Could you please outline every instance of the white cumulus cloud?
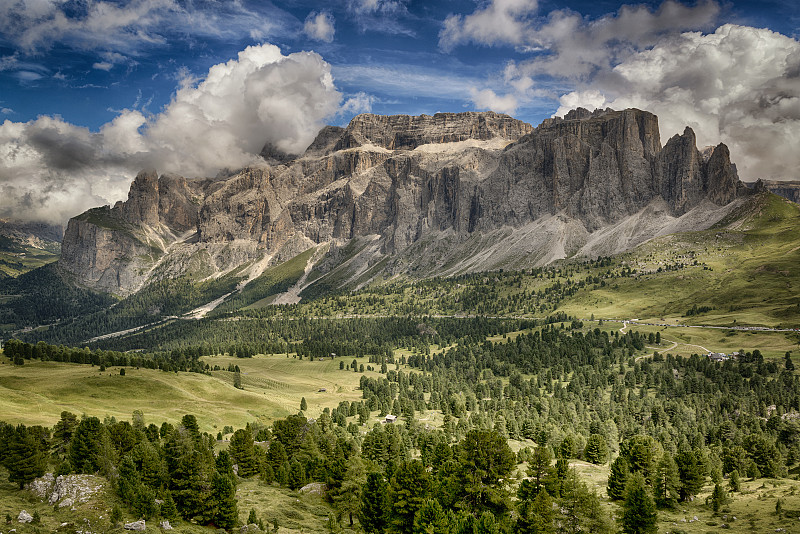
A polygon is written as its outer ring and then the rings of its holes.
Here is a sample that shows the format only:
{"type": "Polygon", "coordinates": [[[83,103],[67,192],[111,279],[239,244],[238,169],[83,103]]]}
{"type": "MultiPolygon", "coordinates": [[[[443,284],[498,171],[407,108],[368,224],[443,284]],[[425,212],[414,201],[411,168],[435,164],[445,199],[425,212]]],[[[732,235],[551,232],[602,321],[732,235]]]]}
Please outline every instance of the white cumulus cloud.
{"type": "Polygon", "coordinates": [[[364,92],[360,92],[347,99],[342,105],[340,111],[341,114],[353,114],[368,113],[372,111],[372,106],[376,100],[375,97],[364,92]]]}
{"type": "Polygon", "coordinates": [[[563,117],[570,110],[582,107],[592,111],[596,109],[602,109],[606,107],[608,103],[604,94],[600,91],[596,89],[590,89],[582,91],[575,91],[562,95],[559,99],[560,106],[554,115],[563,117]]]}
{"type": "Polygon", "coordinates": [[[137,110],[125,110],[96,132],[70,124],[58,117],[42,117],[26,123],[17,123],[7,120],[0,126],[0,216],[61,222],[89,207],[123,199],[133,176],[139,169],[146,167],[193,176],[215,175],[221,168],[238,168],[254,162],[266,141],[288,153],[300,153],[311,142],[327,118],[337,114],[342,95],[335,88],[328,64],[315,52],[301,52],[284,56],[275,45],[250,46],[239,54],[238,58],[213,66],[202,80],[186,80],[168,105],[158,115],[146,116],[137,110]]]}
{"type": "Polygon", "coordinates": [[[492,0],[489,4],[468,15],[451,15],[447,17],[439,36],[439,45],[446,50],[450,50],[457,45],[472,42],[488,45],[499,44],[522,45],[528,40],[528,35],[532,30],[531,26],[532,22],[531,16],[536,14],[538,7],[538,0],[492,0]]]}
{"type": "Polygon", "coordinates": [[[335,32],[334,18],[330,13],[324,12],[312,12],[307,17],[304,24],[304,32],[308,37],[312,39],[329,43],[333,41],[335,32]]]}
{"type": "Polygon", "coordinates": [[[753,180],[759,178],[798,178],[800,173],[800,90],[800,41],[769,30],[728,24],[720,27],[713,33],[687,32],[664,40],[655,46],[632,55],[591,82],[594,89],[576,91],[563,96],[558,114],[572,107],[636,107],[654,112],[659,116],[663,140],[682,131],[685,125],[692,127],[701,146],[726,142],[742,178],[753,180]]]}
{"type": "Polygon", "coordinates": [[[501,113],[512,114],[515,112],[518,106],[518,102],[515,96],[511,94],[499,96],[491,89],[476,90],[474,87],[471,92],[471,98],[474,104],[478,109],[489,110],[501,113]]]}

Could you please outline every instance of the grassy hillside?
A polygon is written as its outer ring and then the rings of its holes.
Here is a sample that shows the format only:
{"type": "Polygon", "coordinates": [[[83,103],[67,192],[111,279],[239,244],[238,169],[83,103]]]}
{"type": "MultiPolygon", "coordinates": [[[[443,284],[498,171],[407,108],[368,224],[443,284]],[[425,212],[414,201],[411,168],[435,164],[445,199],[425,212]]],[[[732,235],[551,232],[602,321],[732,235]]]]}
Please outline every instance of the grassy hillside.
{"type": "Polygon", "coordinates": [[[238,292],[232,295],[214,310],[218,313],[240,309],[261,308],[270,304],[276,295],[286,291],[300,279],[310,258],[317,249],[311,248],[306,251],[285,262],[266,270],[259,276],[251,281],[238,292]]]}
{"type": "Polygon", "coordinates": [[[632,252],[615,259],[638,272],[635,276],[619,277],[605,287],[581,291],[558,307],[570,314],[585,315],[590,312],[602,317],[632,317],[686,322],[691,324],[746,325],[797,327],[800,321],[800,206],[769,193],[755,198],[714,227],[706,231],[667,236],[651,241],[632,252]],[[694,306],[711,308],[706,312],[688,318],[685,313],[694,306]]]}
{"type": "MultiPolygon", "coordinates": [[[[203,362],[225,369],[230,365],[240,366],[244,391],[233,388],[233,372],[213,371],[212,376],[126,368],[125,376],[119,376],[119,368],[110,368],[101,373],[97,368],[83,365],[30,361],[16,368],[3,358],[0,364],[0,420],[52,426],[62,410],[127,420],[135,408],[144,411],[146,423],[178,422],[185,413],[196,414],[201,430],[214,434],[228,424],[240,429],[248,422],[268,423],[297,411],[301,398],[306,397],[309,417],[318,417],[324,408],[334,409],[342,400],[357,401],[363,397],[357,387],[362,374],[340,370],[338,360],[313,361],[301,360],[281,354],[244,359],[226,356],[204,357],[203,362]]],[[[704,503],[713,488],[708,482],[693,502],[681,503],[676,510],[659,512],[659,532],[696,534],[727,531],[737,533],[762,532],[800,532],[800,481],[789,479],[761,479],[743,480],[742,489],[717,515],[704,503]],[[784,516],[775,515],[776,500],[781,499],[784,516]]],[[[244,521],[251,508],[269,526],[277,519],[281,532],[328,532],[327,519],[332,509],[320,496],[303,494],[252,478],[238,483],[237,494],[240,521],[244,521]]],[[[112,532],[108,519],[111,508],[120,501],[108,487],[87,504],[58,510],[4,481],[0,483],[0,517],[8,513],[14,517],[23,509],[43,517],[40,526],[15,524],[18,533],[55,530],[67,522],[66,533],[91,527],[93,531],[112,532]]],[[[647,347],[636,354],[637,362],[655,349],[676,354],[698,352],[696,346],[714,341],[704,332],[689,331],[684,339],[678,336],[687,329],[604,324],[604,330],[661,331],[662,345],[647,347]]],[[[610,467],[573,459],[569,461],[583,479],[603,497],[610,467]]],[[[735,334],[747,348],[767,345],[781,338],[776,333],[756,332],[735,334]]],[[[445,419],[437,409],[417,412],[417,421],[426,428],[442,428],[445,419]]],[[[211,532],[205,528],[179,521],[176,531],[190,533],[211,532]]],[[[518,337],[520,331],[488,337],[494,344],[518,337]]],[[[529,439],[511,440],[513,451],[536,445],[529,439]]],[[[415,354],[417,350],[399,346],[396,350],[397,359],[415,354]]],[[[602,507],[611,514],[617,514],[619,505],[603,500],[602,507]]],[[[525,463],[517,464],[514,486],[524,474],[525,463]]],[[[374,411],[371,420],[360,432],[365,433],[379,417],[374,411]]],[[[159,532],[155,520],[148,523],[148,532],[159,532]]],[[[406,365],[397,366],[405,372],[418,372],[406,365]]],[[[440,352],[441,347],[430,347],[433,354],[440,352]]],[[[125,521],[137,519],[127,512],[125,521]]],[[[365,376],[378,377],[378,373],[366,372],[365,376]]],[[[7,478],[1,468],[0,479],[7,478]]],[[[591,322],[583,330],[597,325],[591,322]]]]}
{"type": "Polygon", "coordinates": [[[251,421],[268,422],[298,412],[302,397],[307,399],[309,417],[315,417],[326,407],[335,408],[341,400],[360,400],[358,385],[361,374],[339,370],[339,361],[312,362],[276,355],[244,359],[221,356],[204,358],[205,363],[225,369],[231,363],[241,368],[243,390],[233,388],[233,373],[217,370],[210,376],[194,373],[169,373],[157,370],[126,368],[126,376],[120,376],[118,367],[111,367],[102,372],[96,367],[86,365],[32,361],[21,367],[11,365],[7,358],[0,356],[0,421],[51,426],[63,410],[129,420],[133,410],[142,410],[149,422],[179,423],[182,416],[188,413],[196,415],[202,431],[215,433],[226,425],[242,426],[251,421]]]}
{"type": "Polygon", "coordinates": [[[55,261],[59,258],[59,251],[57,246],[46,249],[20,244],[0,235],[0,273],[10,276],[15,277],[36,268],[46,265],[55,261]]]}
{"type": "Polygon", "coordinates": [[[14,277],[57,260],[60,254],[60,241],[61,228],[44,224],[30,223],[0,219],[0,278],[8,276],[14,277]]]}
{"type": "MultiPolygon", "coordinates": [[[[0,467],[0,525],[0,532],[6,532],[5,528],[15,529],[18,534],[52,532],[75,534],[82,532],[128,532],[120,526],[113,528],[108,518],[115,505],[125,511],[125,506],[115,494],[103,477],[94,477],[94,482],[103,488],[87,502],[70,507],[54,507],[29,491],[19,491],[18,487],[6,481],[7,475],[4,469],[0,467]],[[41,519],[39,524],[22,524],[17,521],[17,517],[22,509],[31,514],[38,513],[41,519]],[[5,525],[6,513],[12,517],[11,525],[5,525]]],[[[272,529],[275,520],[279,526],[279,532],[313,534],[330,532],[326,524],[331,508],[319,495],[303,494],[273,485],[266,485],[254,479],[240,481],[236,490],[241,524],[245,524],[250,510],[254,509],[267,529],[272,529]]],[[[173,521],[171,525],[175,534],[208,534],[216,530],[183,521],[173,521]]],[[[146,522],[146,532],[161,533],[157,518],[146,522]]],[[[123,512],[123,523],[140,519],[131,514],[123,512]]]]}

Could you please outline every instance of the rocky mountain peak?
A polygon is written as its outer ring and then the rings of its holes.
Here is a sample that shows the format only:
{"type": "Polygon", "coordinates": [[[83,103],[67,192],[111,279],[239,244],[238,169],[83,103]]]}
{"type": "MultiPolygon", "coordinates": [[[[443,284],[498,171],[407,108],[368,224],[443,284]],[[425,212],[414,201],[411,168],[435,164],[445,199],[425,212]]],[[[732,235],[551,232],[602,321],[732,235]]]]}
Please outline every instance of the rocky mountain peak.
{"type": "MultiPolygon", "coordinates": [[[[587,245],[599,235],[625,228],[625,221],[646,212],[660,217],[614,238],[604,237],[617,252],[653,236],[664,220],[673,220],[696,209],[703,209],[703,222],[717,220],[706,214],[744,194],[726,146],[719,144],[707,158],[698,151],[694,132],[689,127],[661,146],[657,116],[639,109],[590,111],[579,109],[534,127],[508,116],[490,112],[444,113],[416,116],[363,114],[354,118],[346,128],[324,127],[301,157],[287,158],[266,148],[267,163],[202,182],[143,170],[132,183],[128,200],[112,208],[93,210],[72,220],[65,235],[61,266],[89,286],[120,293],[134,291],[167,255],[207,258],[213,270],[227,271],[241,265],[283,261],[317,245],[331,246],[328,263],[336,264],[336,248],[352,241],[367,240],[372,244],[363,250],[363,269],[382,260],[393,273],[414,267],[432,273],[446,265],[455,272],[536,265],[572,255],[586,246],[587,254],[609,253],[599,245],[587,245]],[[194,230],[197,235],[176,245],[176,236],[194,230]]],[[[181,261],[173,260],[169,269],[180,272],[181,261]]]]}
{"type": "Polygon", "coordinates": [[[133,223],[141,223],[153,226],[158,225],[159,221],[158,205],[159,191],[159,180],[157,172],[153,169],[140,171],[132,183],[129,192],[127,201],[119,206],[121,216],[125,221],[133,223]]]}
{"type": "Polygon", "coordinates": [[[451,143],[470,139],[487,140],[499,137],[510,140],[514,140],[533,130],[532,126],[507,115],[490,112],[466,112],[462,113],[438,113],[432,116],[424,115],[416,116],[400,115],[386,116],[370,114],[362,114],[354,117],[335,146],[336,150],[358,147],[369,144],[390,150],[411,150],[422,145],[434,143],[451,143]]]}
{"type": "Polygon", "coordinates": [[[132,184],[126,202],[118,203],[111,211],[111,215],[131,224],[143,224],[153,227],[163,224],[175,231],[184,232],[195,227],[197,223],[198,206],[195,198],[198,192],[193,190],[197,188],[196,184],[192,187],[185,177],[173,174],[166,174],[159,176],[156,170],[144,170],[138,174],[132,184]]]}
{"type": "Polygon", "coordinates": [[[706,186],[706,190],[709,200],[719,205],[723,205],[730,202],[743,192],[744,186],[740,181],[735,166],[731,162],[729,148],[723,143],[719,143],[715,148],[707,162],[706,167],[707,182],[706,186]]]}

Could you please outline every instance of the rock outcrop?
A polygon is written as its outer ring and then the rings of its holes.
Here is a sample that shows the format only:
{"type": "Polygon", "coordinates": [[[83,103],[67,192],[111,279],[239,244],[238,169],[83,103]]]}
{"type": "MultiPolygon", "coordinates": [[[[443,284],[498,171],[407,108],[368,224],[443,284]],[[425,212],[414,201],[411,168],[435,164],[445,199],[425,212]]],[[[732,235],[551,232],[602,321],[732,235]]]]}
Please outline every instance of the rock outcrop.
{"type": "Polygon", "coordinates": [[[141,531],[146,531],[146,524],[145,520],[139,520],[134,522],[124,524],[124,530],[141,531]]]}
{"type": "MultiPolygon", "coordinates": [[[[412,269],[427,274],[537,265],[583,251],[596,255],[606,242],[624,248],[648,238],[648,231],[662,231],[647,223],[640,232],[626,229],[624,239],[600,232],[610,228],[626,228],[624,220],[656,214],[676,226],[698,208],[713,213],[745,193],[725,144],[701,154],[690,127],[661,146],[657,116],[635,109],[621,111],[577,109],[562,118],[545,120],[538,128],[493,112],[402,116],[359,115],[345,128],[325,127],[304,154],[292,158],[265,146],[264,163],[215,180],[192,180],[145,170],[135,178],[127,202],[92,210],[70,221],[64,238],[61,267],[87,286],[122,294],[130,293],[161,272],[166,257],[196,257],[197,251],[206,251],[214,270],[223,271],[257,260],[280,262],[321,243],[329,245],[329,256],[320,263],[334,270],[342,246],[355,240],[363,244],[358,270],[361,276],[382,257],[388,259],[387,268],[396,272],[412,269]],[[494,249],[501,244],[515,252],[494,249]]],[[[171,274],[180,273],[180,261],[172,261],[171,274]]],[[[715,222],[714,215],[701,218],[705,225],[715,222]]]]}
{"type": "Polygon", "coordinates": [[[159,177],[155,171],[141,171],[132,183],[127,201],[118,203],[112,208],[107,206],[92,209],[69,220],[62,242],[62,253],[59,265],[81,284],[97,290],[125,295],[136,291],[147,279],[170,245],[186,232],[194,233],[197,225],[200,204],[204,196],[203,188],[209,182],[191,181],[177,175],[163,175],[159,177]]]}
{"type": "Polygon", "coordinates": [[[493,138],[516,139],[533,130],[529,124],[519,121],[508,116],[491,112],[468,112],[466,113],[439,113],[433,116],[411,116],[403,115],[385,116],[370,114],[363,114],[354,118],[337,141],[334,149],[338,150],[372,145],[390,150],[412,150],[422,145],[458,142],[469,140],[488,140],[493,138]]]}
{"type": "Polygon", "coordinates": [[[28,486],[29,490],[50,504],[60,508],[69,507],[88,502],[94,496],[103,490],[104,484],[100,478],[93,475],[61,475],[56,477],[51,473],[46,473],[45,475],[32,481],[28,486]]]}
{"type": "Polygon", "coordinates": [[[788,181],[766,180],[758,180],[758,182],[746,184],[749,187],[759,190],[769,191],[795,203],[800,204],[800,181],[788,181]]]}

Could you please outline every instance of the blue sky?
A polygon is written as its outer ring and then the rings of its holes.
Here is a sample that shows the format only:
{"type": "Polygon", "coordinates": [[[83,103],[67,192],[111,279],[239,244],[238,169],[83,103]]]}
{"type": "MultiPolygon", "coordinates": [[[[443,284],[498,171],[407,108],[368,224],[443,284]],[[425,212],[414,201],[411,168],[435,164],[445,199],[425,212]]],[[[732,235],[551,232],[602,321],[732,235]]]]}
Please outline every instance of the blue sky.
{"type": "Polygon", "coordinates": [[[411,114],[493,109],[533,123],[573,107],[639,107],[659,114],[663,140],[691,125],[701,145],[727,142],[743,178],[798,179],[800,129],[800,10],[792,0],[617,3],[612,1],[490,0],[473,1],[343,0],[338,2],[218,0],[9,0],[0,4],[0,216],[62,220],[91,206],[122,199],[137,168],[148,166],[192,176],[214,175],[220,168],[242,166],[268,141],[288,151],[300,152],[323,124],[345,125],[356,113],[411,114]]]}

